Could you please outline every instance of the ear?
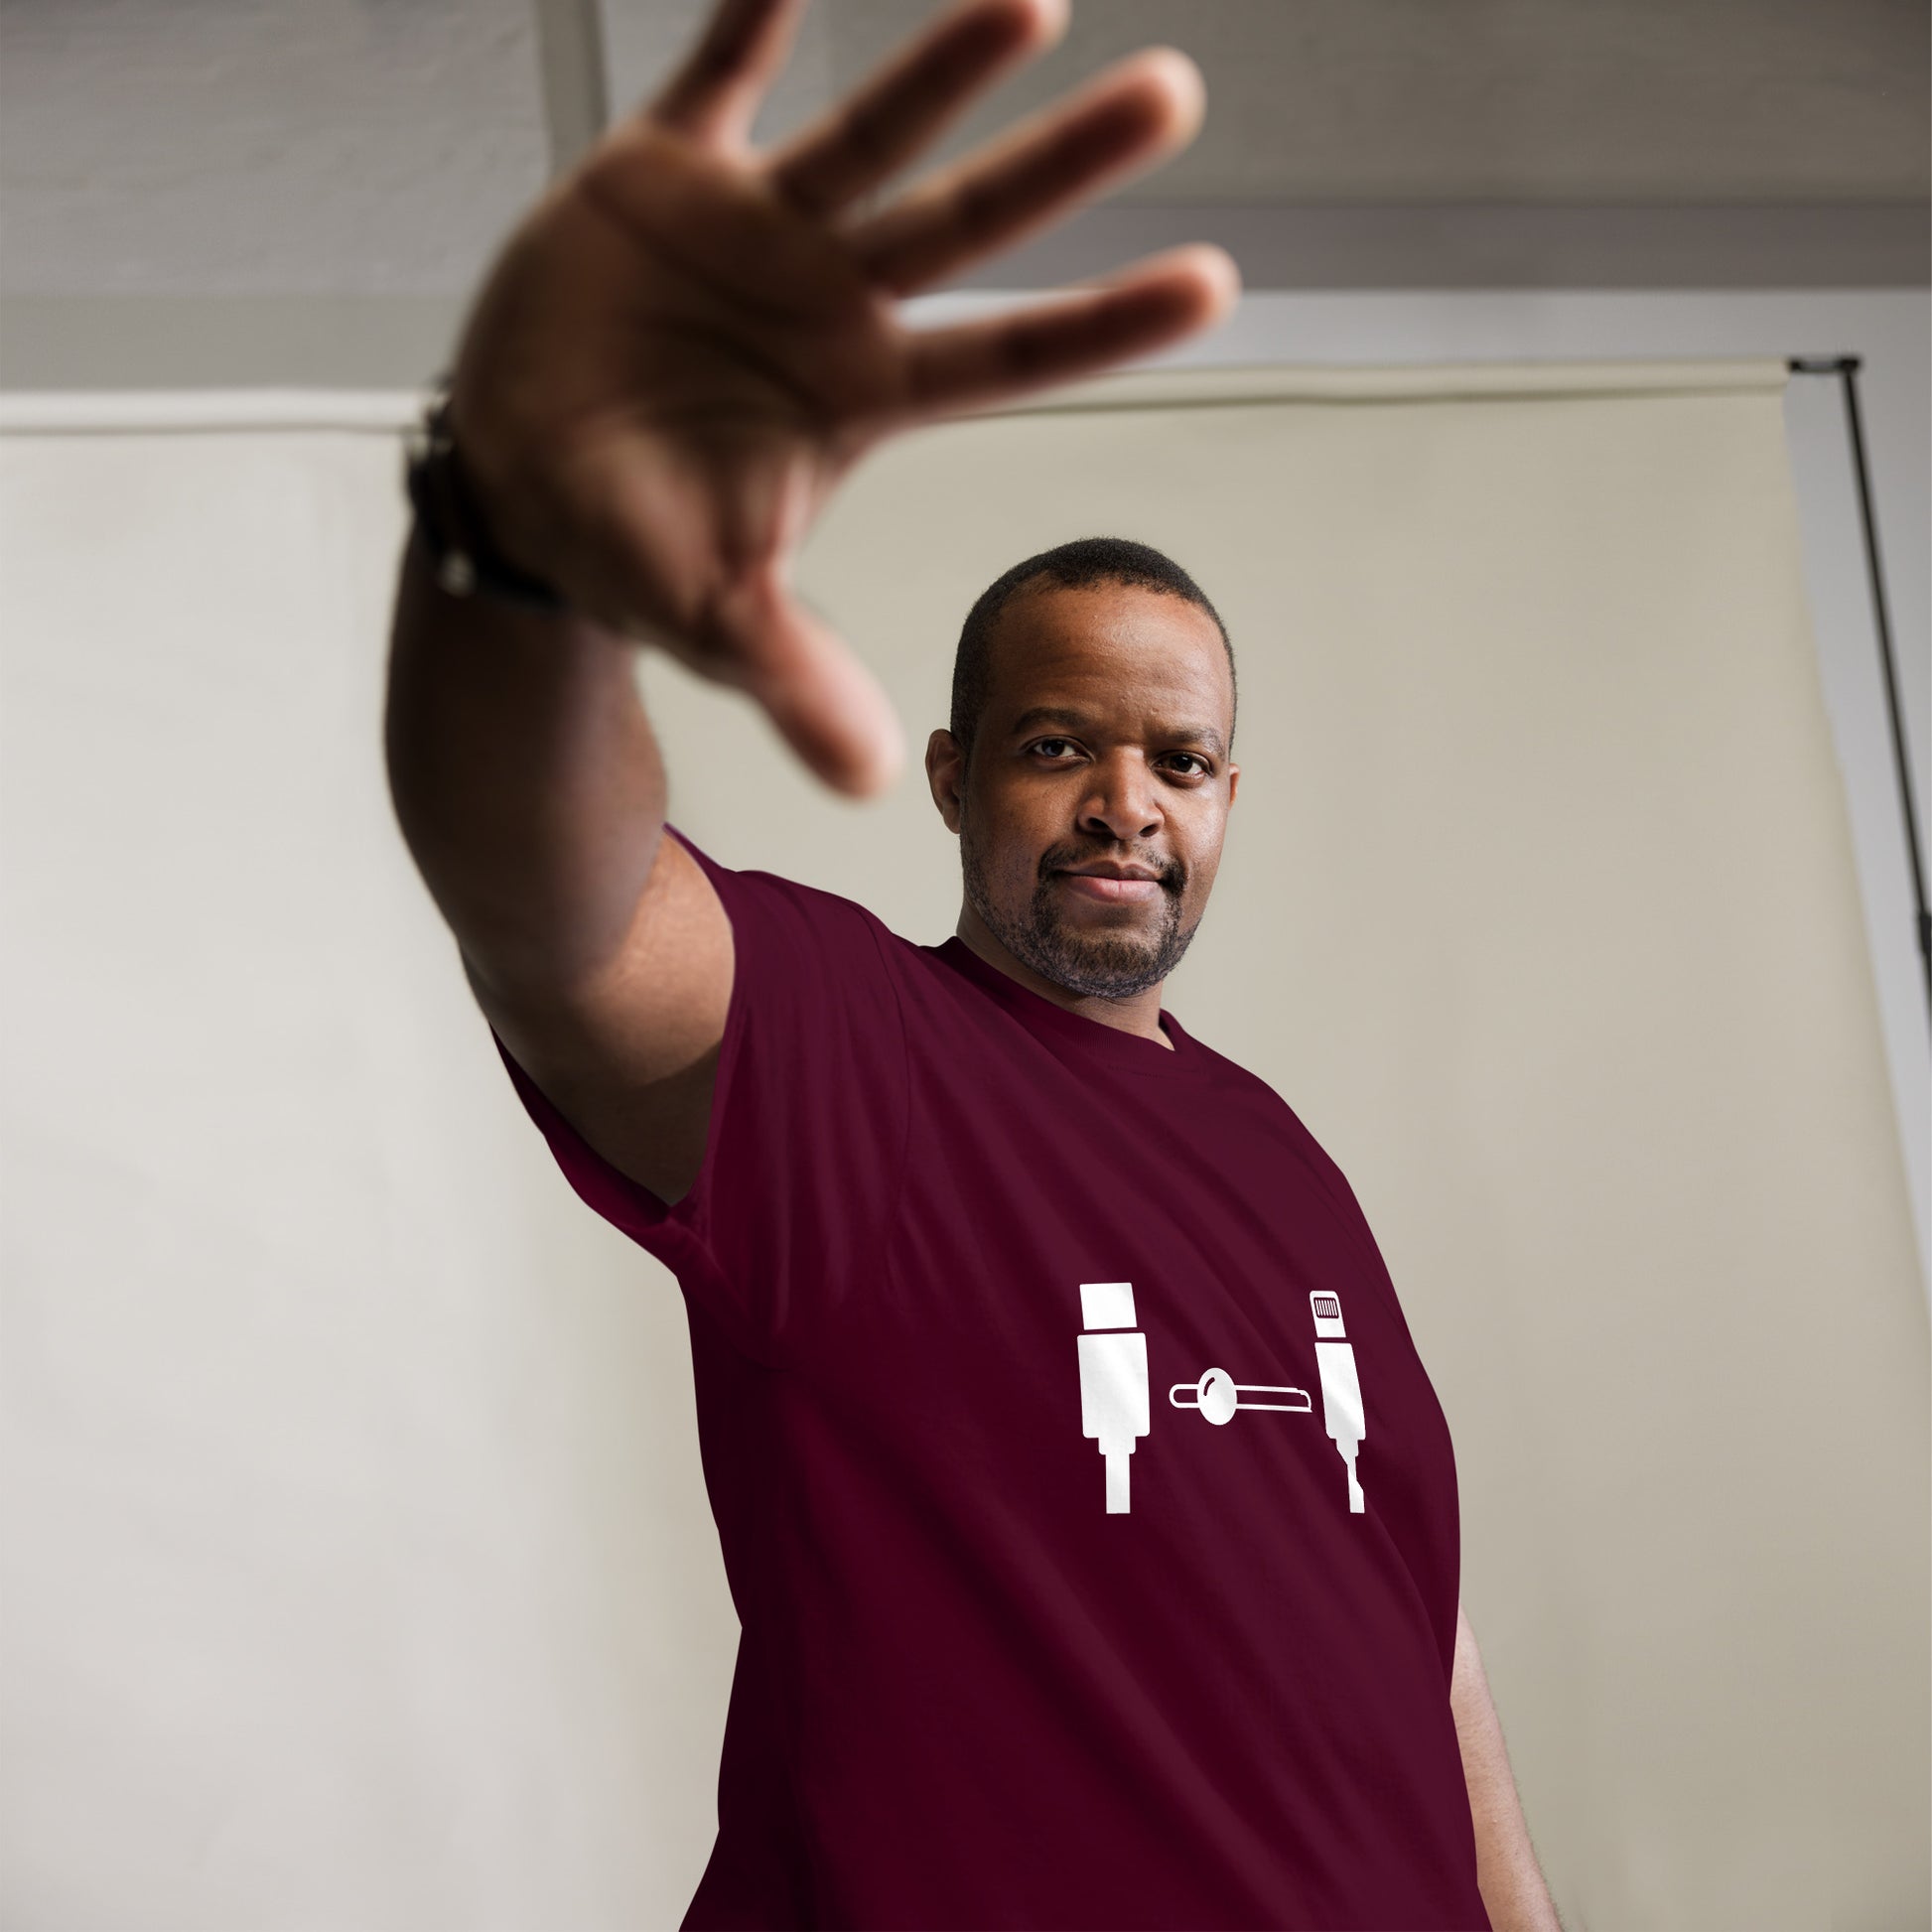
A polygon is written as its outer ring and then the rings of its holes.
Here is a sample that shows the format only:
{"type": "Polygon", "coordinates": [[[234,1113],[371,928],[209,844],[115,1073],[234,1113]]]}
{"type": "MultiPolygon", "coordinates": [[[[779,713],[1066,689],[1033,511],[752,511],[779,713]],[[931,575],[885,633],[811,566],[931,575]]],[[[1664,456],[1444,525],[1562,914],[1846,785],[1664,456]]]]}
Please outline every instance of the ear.
{"type": "Polygon", "coordinates": [[[934,802],[949,830],[958,835],[963,812],[967,762],[949,729],[939,728],[930,732],[925,753],[925,766],[934,802]]]}

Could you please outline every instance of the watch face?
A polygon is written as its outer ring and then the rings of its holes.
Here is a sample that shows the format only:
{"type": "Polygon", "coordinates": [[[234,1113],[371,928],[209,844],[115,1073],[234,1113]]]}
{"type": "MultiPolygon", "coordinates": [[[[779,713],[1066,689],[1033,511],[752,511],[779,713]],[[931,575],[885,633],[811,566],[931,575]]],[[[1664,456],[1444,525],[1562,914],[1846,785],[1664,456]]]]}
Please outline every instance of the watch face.
{"type": "Polygon", "coordinates": [[[438,584],[447,594],[458,597],[487,596],[553,614],[567,609],[567,602],[553,587],[516,568],[495,552],[486,530],[478,526],[478,511],[468,498],[458,456],[447,425],[448,395],[440,392],[407,431],[406,490],[438,584]]]}
{"type": "Polygon", "coordinates": [[[447,386],[440,381],[424,394],[418,411],[405,427],[405,446],[412,461],[422,461],[435,451],[448,450],[451,442],[448,424],[449,395],[447,386]]]}

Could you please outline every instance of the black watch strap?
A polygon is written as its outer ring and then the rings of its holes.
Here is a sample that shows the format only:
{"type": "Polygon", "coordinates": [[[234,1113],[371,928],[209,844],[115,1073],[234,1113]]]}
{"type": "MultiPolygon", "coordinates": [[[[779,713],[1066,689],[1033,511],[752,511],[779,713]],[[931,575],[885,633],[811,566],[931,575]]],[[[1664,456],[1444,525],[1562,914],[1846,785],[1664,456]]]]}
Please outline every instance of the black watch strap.
{"type": "Polygon", "coordinates": [[[491,541],[450,431],[448,382],[438,382],[420,421],[412,429],[406,449],[405,481],[415,522],[441,588],[452,596],[483,595],[536,610],[560,613],[569,607],[555,587],[510,563],[491,541]]]}

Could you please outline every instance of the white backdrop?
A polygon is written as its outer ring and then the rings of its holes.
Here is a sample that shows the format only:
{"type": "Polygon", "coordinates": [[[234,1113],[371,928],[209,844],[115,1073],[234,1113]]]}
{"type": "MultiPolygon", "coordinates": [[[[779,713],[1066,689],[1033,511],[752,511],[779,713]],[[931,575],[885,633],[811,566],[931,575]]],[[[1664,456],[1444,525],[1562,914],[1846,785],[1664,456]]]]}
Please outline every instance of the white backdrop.
{"type": "MultiPolygon", "coordinates": [[[[1355,1180],[1455,1432],[1463,1487],[1465,1587],[1544,1862],[1572,1928],[1891,1926],[1926,1916],[1926,1324],[1844,820],[1800,593],[1778,363],[1677,365],[1139,375],[894,447],[856,478],[813,542],[806,581],[898,696],[914,744],[940,719],[959,616],[1007,562],[1068,535],[1115,531],[1168,547],[1216,597],[1240,653],[1242,791],[1214,905],[1168,1004],[1288,1096],[1355,1180]]],[[[668,1277],[575,1202],[522,1119],[393,826],[379,768],[382,642],[400,516],[392,398],[353,429],[291,397],[250,431],[10,436],[4,456],[6,1102],[4,1909],[33,1926],[594,1926],[673,1924],[704,1863],[734,1625],[697,1471],[683,1318],[668,1277]]],[[[674,816],[715,853],[846,891],[922,940],[951,930],[957,864],[916,772],[872,808],[820,795],[738,702],[651,658],[643,675],[672,768],[674,816]]]]}

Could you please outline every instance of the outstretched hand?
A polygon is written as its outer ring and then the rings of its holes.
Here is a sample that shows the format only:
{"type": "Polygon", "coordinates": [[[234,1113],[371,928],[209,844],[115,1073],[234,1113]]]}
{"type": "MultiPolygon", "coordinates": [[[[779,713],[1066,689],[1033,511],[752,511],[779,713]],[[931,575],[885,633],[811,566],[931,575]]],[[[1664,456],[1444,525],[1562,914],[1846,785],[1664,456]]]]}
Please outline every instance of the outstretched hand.
{"type": "Polygon", "coordinates": [[[471,310],[455,366],[451,415],[457,444],[501,549],[599,622],[663,647],[702,675],[749,691],[808,766],[839,790],[866,795],[893,779],[904,750],[892,702],[846,644],[792,596],[788,580],[799,544],[840,478],[881,438],[920,423],[1052,386],[1163,347],[1219,320],[1239,293],[1232,260],[1206,244],[1172,250],[1074,290],[994,318],[913,332],[897,307],[1182,147],[1198,126],[1204,97],[1196,69],[1173,49],[1145,49],[883,207],[870,199],[998,76],[1060,37],[1066,0],[964,0],[925,29],[844,101],[781,147],[753,152],[748,129],[783,60],[805,0],[722,0],[696,48],[649,105],[615,126],[512,231],[471,310]]]}

